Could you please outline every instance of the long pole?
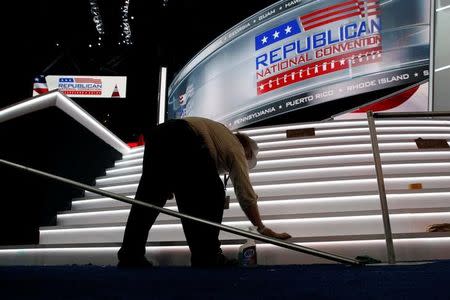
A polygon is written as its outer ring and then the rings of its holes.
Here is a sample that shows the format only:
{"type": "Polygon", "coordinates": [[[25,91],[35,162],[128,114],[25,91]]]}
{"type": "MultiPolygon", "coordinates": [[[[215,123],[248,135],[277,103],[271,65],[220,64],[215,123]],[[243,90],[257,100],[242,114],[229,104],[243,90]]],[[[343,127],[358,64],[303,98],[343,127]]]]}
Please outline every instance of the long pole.
{"type": "Polygon", "coordinates": [[[0,159],[0,163],[14,168],[65,183],[75,187],[118,200],[131,204],[135,204],[147,207],[168,215],[209,225],[220,229],[224,231],[250,238],[275,245],[285,248],[304,253],[323,258],[329,260],[345,264],[360,266],[364,265],[363,263],[357,260],[317,250],[281,240],[268,237],[240,229],[202,219],[174,211],[120,195],[96,188],[82,183],[34,169],[25,166],[0,159]]]}

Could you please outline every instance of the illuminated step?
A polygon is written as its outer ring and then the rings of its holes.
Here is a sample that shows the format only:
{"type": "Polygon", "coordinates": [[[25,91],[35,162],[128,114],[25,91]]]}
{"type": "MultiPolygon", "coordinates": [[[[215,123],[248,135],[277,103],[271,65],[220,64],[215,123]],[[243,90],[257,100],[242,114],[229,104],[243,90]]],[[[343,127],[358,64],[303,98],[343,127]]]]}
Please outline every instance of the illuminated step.
{"type": "Polygon", "coordinates": [[[106,172],[106,176],[118,176],[134,174],[143,172],[142,171],[142,165],[139,165],[135,166],[127,167],[115,168],[107,169],[106,172]]]}
{"type": "MultiPolygon", "coordinates": [[[[311,195],[295,195],[281,196],[265,197],[260,195],[258,199],[258,203],[276,201],[294,200],[292,201],[300,200],[308,202],[315,202],[319,203],[324,202],[324,205],[330,205],[330,203],[339,202],[343,200],[351,201],[353,206],[361,201],[370,201],[373,199],[378,199],[378,195],[377,191],[369,193],[341,193],[337,197],[335,193],[325,194],[326,193],[311,195]]],[[[387,196],[388,201],[407,201],[410,199],[425,199],[422,201],[427,201],[439,203],[443,199],[449,199],[450,194],[448,188],[446,189],[439,189],[423,191],[419,190],[388,191],[387,196]]],[[[111,208],[115,209],[120,208],[129,208],[130,204],[109,198],[97,197],[99,198],[86,199],[74,201],[72,203],[72,211],[87,211],[99,209],[107,209],[111,208]]],[[[175,206],[175,200],[168,200],[167,205],[175,206]]],[[[234,194],[230,198],[232,203],[237,202],[234,194]]],[[[133,199],[134,199],[134,195],[126,195],[133,199]]],[[[435,206],[441,206],[439,205],[435,204],[435,206]]]]}
{"type": "Polygon", "coordinates": [[[96,186],[99,187],[117,184],[132,183],[138,183],[142,175],[140,171],[139,173],[127,175],[111,176],[108,177],[106,176],[96,179],[96,186]]]}
{"type": "MultiPolygon", "coordinates": [[[[84,265],[88,264],[99,265],[117,265],[117,253],[121,243],[80,243],[71,245],[64,244],[46,245],[27,245],[0,247],[0,265],[64,265],[75,264],[84,265]]],[[[366,255],[387,262],[386,243],[382,234],[371,234],[369,235],[349,235],[308,238],[295,238],[290,240],[295,243],[307,247],[324,251],[351,258],[366,255]]],[[[394,234],[394,244],[397,262],[424,261],[450,258],[450,233],[412,233],[394,234]]],[[[331,261],[264,243],[257,242],[258,265],[314,264],[335,263],[331,261]]],[[[184,242],[173,242],[167,245],[149,242],[146,248],[147,258],[158,266],[185,266],[190,264],[190,251],[184,242]]],[[[242,239],[235,239],[224,242],[221,247],[227,257],[233,257],[237,258],[238,248],[245,241],[242,239]]]]}
{"type": "Polygon", "coordinates": [[[128,154],[130,154],[142,152],[144,151],[145,146],[139,146],[131,148],[128,154]]]}
{"type": "MultiPolygon", "coordinates": [[[[265,217],[264,224],[277,232],[288,232],[295,238],[301,238],[323,236],[376,234],[383,233],[382,215],[378,211],[367,212],[363,215],[359,212],[354,215],[323,217],[313,217],[309,218],[305,214],[303,218],[281,219],[271,220],[265,217]]],[[[57,244],[121,242],[123,238],[124,223],[117,224],[93,225],[85,225],[65,227],[60,226],[44,227],[40,228],[40,244],[57,244]]],[[[403,233],[424,232],[429,224],[446,223],[450,222],[450,212],[410,212],[406,210],[402,213],[397,213],[393,210],[390,215],[391,226],[394,233],[403,233]]],[[[178,222],[171,224],[154,224],[149,235],[149,240],[157,242],[185,241],[182,225],[178,222]]],[[[252,224],[243,217],[241,221],[225,221],[223,224],[246,230],[252,224]]],[[[221,240],[237,239],[236,235],[221,231],[220,236],[221,240]]]]}
{"type": "Polygon", "coordinates": [[[127,167],[139,165],[142,165],[143,158],[132,158],[134,159],[124,160],[116,161],[115,163],[115,167],[127,167]]]}
{"type": "MultiPolygon", "coordinates": [[[[300,147],[300,143],[305,143],[309,141],[305,139],[306,140],[295,140],[280,142],[279,145],[286,147],[291,146],[287,149],[269,150],[261,150],[258,155],[258,159],[278,158],[282,157],[291,156],[318,155],[334,154],[358,152],[372,152],[372,146],[369,142],[356,144],[357,143],[340,145],[336,144],[325,146],[317,146],[303,145],[306,147],[300,147]]],[[[107,176],[118,175],[122,175],[125,173],[133,173],[142,169],[138,166],[142,165],[143,159],[142,157],[123,161],[117,161],[114,169],[107,170],[107,176]],[[119,170],[119,168],[128,168],[125,170],[119,170]]],[[[403,138],[404,142],[400,142],[380,143],[379,147],[381,151],[408,150],[410,151],[417,150],[417,144],[409,139],[403,138]]],[[[270,146],[277,145],[278,143],[270,143],[270,146]]],[[[259,146],[264,147],[265,143],[261,143],[259,146]]],[[[431,136],[430,138],[438,138],[435,136],[431,136]]],[[[368,135],[365,140],[369,140],[368,135]]],[[[414,138],[418,138],[420,136],[414,136],[414,138]]],[[[425,138],[429,137],[421,136],[425,138]]]]}
{"type": "MultiPolygon", "coordinates": [[[[346,136],[324,137],[302,138],[284,139],[284,140],[265,142],[259,142],[258,145],[261,150],[277,149],[281,149],[297,147],[316,146],[322,146],[329,145],[327,146],[359,143],[370,143],[370,135],[355,135],[353,136],[346,136]]],[[[443,139],[450,140],[450,134],[431,133],[423,134],[408,134],[384,134],[378,135],[378,139],[379,143],[388,142],[411,142],[418,138],[429,139],[443,139]]]]}
{"type": "MultiPolygon", "coordinates": [[[[284,125],[262,127],[251,129],[243,129],[237,131],[245,133],[253,137],[260,135],[283,132],[289,130],[310,128],[321,129],[330,129],[352,127],[363,127],[368,128],[368,124],[367,120],[349,120],[347,121],[339,121],[304,123],[284,125]]],[[[409,126],[413,127],[422,126],[450,126],[450,121],[444,120],[422,120],[406,119],[394,120],[396,119],[382,120],[379,119],[375,121],[377,127],[388,126],[409,126]]]]}
{"type": "Polygon", "coordinates": [[[141,152],[137,152],[129,154],[126,154],[122,156],[122,160],[129,160],[138,158],[142,158],[144,153],[142,150],[141,152]]]}
{"type": "MultiPolygon", "coordinates": [[[[380,209],[380,201],[378,195],[364,195],[360,196],[351,196],[308,199],[283,199],[267,201],[259,201],[259,211],[262,216],[276,216],[298,214],[300,219],[302,214],[325,214],[339,212],[354,212],[380,209]]],[[[80,211],[72,211],[62,212],[57,215],[57,225],[62,226],[89,224],[94,224],[117,223],[126,222],[129,212],[129,206],[118,208],[95,209],[80,211]]],[[[450,189],[447,193],[396,194],[387,196],[388,202],[388,206],[391,210],[400,209],[428,209],[435,208],[450,207],[449,199],[450,195],[450,189]]],[[[235,200],[230,205],[229,209],[224,210],[224,218],[244,217],[244,214],[239,205],[235,200]]],[[[157,220],[173,220],[176,218],[164,214],[160,214],[157,220]]],[[[165,208],[177,211],[176,203],[172,202],[166,205],[165,208]]]]}
{"type": "MultiPolygon", "coordinates": [[[[407,133],[411,134],[434,133],[439,133],[448,135],[450,132],[450,126],[422,126],[418,127],[404,126],[397,126],[393,127],[376,127],[377,134],[402,134],[407,133]]],[[[370,135],[369,127],[362,127],[360,128],[353,128],[331,129],[323,129],[315,130],[315,135],[311,137],[305,137],[308,138],[315,138],[326,137],[341,136],[364,135],[370,135]]],[[[275,133],[260,135],[252,136],[252,139],[259,143],[260,142],[282,140],[287,138],[287,132],[282,132],[280,133],[275,133]]]]}
{"type": "MultiPolygon", "coordinates": [[[[269,202],[279,203],[277,201],[299,201],[307,203],[313,203],[326,206],[334,207],[332,203],[340,203],[342,210],[349,210],[350,208],[342,204],[348,202],[350,206],[379,200],[377,192],[371,194],[367,193],[341,193],[339,197],[334,194],[320,194],[308,196],[302,196],[266,197],[258,197],[258,203],[269,202]]],[[[450,191],[441,189],[428,192],[424,192],[420,190],[402,191],[391,192],[387,194],[387,199],[390,205],[395,205],[395,203],[402,203],[402,206],[394,206],[391,208],[415,208],[414,204],[417,201],[423,201],[425,207],[442,207],[442,201],[448,201],[450,198],[450,191]],[[411,206],[408,206],[408,201],[411,201],[411,206]]],[[[130,204],[108,198],[93,198],[95,199],[81,200],[72,202],[72,212],[82,211],[103,210],[112,208],[115,209],[120,208],[124,209],[130,207],[130,204]]],[[[168,199],[167,206],[174,206],[176,201],[168,199]]],[[[231,198],[231,203],[235,203],[237,198],[231,198]]],[[[134,198],[134,195],[127,195],[131,198],[134,198]]],[[[276,210],[276,206],[272,208],[276,210]]]]}
{"type": "MultiPolygon", "coordinates": [[[[263,171],[250,174],[250,179],[253,184],[257,183],[275,181],[284,181],[322,179],[335,179],[358,176],[375,176],[375,166],[370,165],[349,166],[302,169],[271,171],[263,171]]],[[[385,164],[383,167],[384,175],[395,175],[424,174],[443,173],[450,172],[450,163],[406,163],[404,164],[385,164]]],[[[102,180],[97,180],[97,187],[102,188],[112,186],[123,183],[130,184],[138,184],[141,174],[130,175],[107,178],[102,180]]]]}
{"type": "MultiPolygon", "coordinates": [[[[84,199],[80,200],[72,201],[72,211],[80,211],[100,209],[108,209],[110,208],[115,209],[128,208],[132,205],[121,201],[110,198],[104,197],[96,197],[98,198],[84,199]]],[[[167,205],[175,205],[175,201],[176,200],[172,199],[167,201],[167,205]]],[[[134,199],[135,195],[124,195],[129,198],[134,199]]]]}
{"type": "MultiPolygon", "coordinates": [[[[275,150],[264,150],[259,152],[258,157],[259,160],[277,159],[282,158],[304,156],[334,154],[342,154],[355,152],[358,153],[364,152],[371,153],[372,147],[370,143],[358,144],[338,145],[315,147],[310,147],[294,148],[275,150]]],[[[107,172],[106,176],[101,177],[96,180],[97,185],[102,186],[115,183],[120,183],[138,181],[140,177],[142,168],[140,166],[136,167],[130,167],[124,176],[125,171],[118,174],[112,170],[107,172]]],[[[417,150],[417,145],[413,142],[393,143],[380,143],[379,147],[381,151],[394,151],[392,150],[401,151],[412,151],[417,150]]]]}
{"type": "MultiPolygon", "coordinates": [[[[252,171],[254,172],[262,170],[280,170],[288,168],[321,167],[347,165],[353,165],[364,164],[373,162],[373,154],[369,153],[364,153],[362,154],[349,154],[331,155],[319,156],[301,157],[265,160],[260,160],[252,171]]],[[[410,152],[395,152],[381,153],[380,155],[383,163],[394,163],[420,161],[418,162],[437,161],[450,161],[450,151],[412,151],[410,152]]]]}
{"type": "MultiPolygon", "coordinates": [[[[359,128],[357,129],[351,129],[355,132],[349,132],[349,134],[345,134],[336,129],[334,135],[330,134],[317,135],[313,137],[295,138],[286,138],[286,134],[270,135],[255,138],[261,151],[267,149],[278,147],[296,147],[330,145],[328,146],[352,143],[361,143],[370,144],[370,137],[368,128],[359,128]]],[[[407,127],[402,127],[403,130],[387,130],[390,128],[381,128],[377,129],[379,142],[397,142],[402,141],[411,143],[416,139],[420,137],[427,139],[443,139],[450,140],[450,127],[425,127],[418,130],[413,130],[407,127]],[[434,130],[429,129],[434,128],[434,130]]],[[[123,156],[123,159],[116,162],[115,167],[122,167],[135,165],[142,161],[143,153],[123,156]]]]}
{"type": "MultiPolygon", "coordinates": [[[[371,192],[377,191],[378,188],[376,178],[363,178],[336,180],[324,180],[307,182],[293,183],[259,184],[253,186],[254,190],[259,196],[266,197],[294,195],[308,195],[328,193],[371,192]]],[[[405,190],[410,189],[412,184],[420,184],[420,189],[435,189],[445,187],[450,187],[450,176],[412,176],[408,177],[401,177],[385,178],[385,182],[386,190],[405,190]]],[[[128,184],[126,185],[114,186],[105,188],[102,190],[113,192],[119,194],[126,194],[135,193],[138,184],[128,184]]],[[[96,194],[91,192],[85,192],[85,198],[96,197],[96,194]]],[[[228,187],[227,192],[235,198],[233,188],[228,187]]]]}
{"type": "MultiPolygon", "coordinates": [[[[335,154],[333,155],[339,154],[360,153],[364,152],[368,153],[372,153],[372,145],[369,143],[361,143],[359,144],[350,144],[340,145],[301,147],[273,150],[263,150],[258,153],[258,159],[271,159],[288,157],[320,155],[335,154]]],[[[410,151],[417,150],[417,146],[415,142],[411,142],[401,142],[379,143],[379,148],[381,152],[386,151],[410,151]]]]}
{"type": "MultiPolygon", "coordinates": [[[[96,243],[90,244],[80,243],[71,245],[62,244],[52,245],[34,245],[28,246],[24,245],[13,247],[0,247],[0,265],[66,265],[70,264],[117,265],[117,253],[121,243],[96,243]]],[[[296,238],[291,241],[302,246],[329,252],[351,258],[363,255],[367,255],[385,262],[387,261],[386,243],[383,235],[379,234],[366,235],[330,236],[313,238],[296,238]]],[[[450,235],[446,233],[419,233],[394,234],[394,244],[397,262],[422,261],[450,258],[450,235]]],[[[334,262],[328,260],[267,244],[257,242],[258,264],[265,265],[300,264],[324,263],[329,264],[334,262]]],[[[147,258],[158,266],[185,266],[190,264],[190,252],[185,243],[171,243],[171,245],[165,245],[149,242],[146,248],[147,258]]],[[[221,247],[227,257],[237,257],[238,248],[245,241],[241,239],[223,243],[221,247]]]]}

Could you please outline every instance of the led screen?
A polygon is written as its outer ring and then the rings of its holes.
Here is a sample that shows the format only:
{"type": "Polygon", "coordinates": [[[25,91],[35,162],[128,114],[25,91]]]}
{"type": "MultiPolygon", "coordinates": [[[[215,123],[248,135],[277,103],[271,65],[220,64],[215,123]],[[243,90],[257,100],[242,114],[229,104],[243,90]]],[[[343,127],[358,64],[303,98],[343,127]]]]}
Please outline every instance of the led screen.
{"type": "Polygon", "coordinates": [[[346,100],[351,96],[379,90],[421,82],[428,78],[429,53],[430,0],[293,0],[279,2],[245,20],[215,40],[188,63],[171,83],[168,95],[168,115],[169,119],[190,116],[203,116],[222,122],[230,128],[235,129],[279,115],[338,99],[346,100]]]}

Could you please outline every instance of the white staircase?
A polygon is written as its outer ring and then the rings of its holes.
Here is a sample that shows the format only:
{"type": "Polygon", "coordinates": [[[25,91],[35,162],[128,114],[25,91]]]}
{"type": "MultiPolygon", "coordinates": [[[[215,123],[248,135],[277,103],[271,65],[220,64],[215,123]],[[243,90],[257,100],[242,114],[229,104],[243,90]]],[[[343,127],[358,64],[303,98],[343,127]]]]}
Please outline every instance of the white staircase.
{"type": "MultiPolygon", "coordinates": [[[[259,196],[259,206],[264,222],[274,230],[290,232],[294,243],[353,258],[364,254],[386,262],[387,255],[374,166],[367,121],[332,121],[328,122],[259,128],[244,131],[257,141],[260,148],[257,167],[250,174],[255,190],[259,196]],[[286,129],[315,128],[315,137],[286,138],[286,129]]],[[[426,226],[435,223],[450,223],[450,149],[418,150],[414,140],[418,138],[437,138],[450,140],[450,120],[381,120],[376,121],[397,261],[411,261],[450,258],[450,233],[426,233],[426,226]]],[[[40,228],[40,244],[32,246],[0,247],[0,265],[107,264],[117,264],[116,253],[120,246],[130,205],[86,192],[85,197],[72,200],[72,210],[58,213],[56,226],[40,228]]],[[[189,253],[179,219],[161,214],[150,232],[147,252],[150,259],[159,265],[189,265],[189,253]]],[[[96,186],[109,191],[133,197],[141,174],[143,147],[132,150],[96,181],[96,186]]],[[[258,263],[263,264],[291,264],[332,263],[326,260],[265,244],[258,243],[258,263]]],[[[231,186],[227,190],[232,199],[229,210],[225,210],[223,223],[243,229],[251,225],[240,209],[231,186]]],[[[221,231],[224,252],[228,255],[236,255],[237,249],[244,241],[241,237],[221,231]]],[[[169,200],[165,208],[177,210],[175,200],[169,200]]]]}

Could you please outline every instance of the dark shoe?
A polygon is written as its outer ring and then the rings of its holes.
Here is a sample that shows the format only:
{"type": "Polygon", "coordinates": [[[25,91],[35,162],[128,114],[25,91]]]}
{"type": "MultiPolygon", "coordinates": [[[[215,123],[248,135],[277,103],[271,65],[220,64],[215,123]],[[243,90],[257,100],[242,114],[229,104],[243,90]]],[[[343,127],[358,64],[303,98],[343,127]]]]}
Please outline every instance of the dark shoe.
{"type": "Polygon", "coordinates": [[[120,260],[117,266],[119,268],[148,268],[153,267],[153,264],[144,257],[143,257],[139,259],[124,259],[120,260]]]}

